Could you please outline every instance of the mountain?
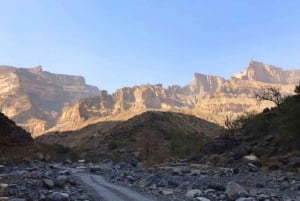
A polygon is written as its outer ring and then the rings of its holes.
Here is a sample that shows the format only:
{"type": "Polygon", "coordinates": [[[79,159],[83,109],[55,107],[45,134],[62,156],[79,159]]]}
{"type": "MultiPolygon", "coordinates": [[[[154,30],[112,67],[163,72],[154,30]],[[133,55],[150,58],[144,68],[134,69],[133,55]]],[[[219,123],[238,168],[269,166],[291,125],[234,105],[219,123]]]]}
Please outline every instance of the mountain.
{"type": "Polygon", "coordinates": [[[54,129],[59,130],[75,130],[83,127],[92,122],[111,120],[115,119],[120,120],[125,120],[133,116],[149,110],[176,111],[188,114],[193,114],[204,119],[222,124],[225,116],[231,113],[236,114],[254,110],[261,111],[265,108],[273,106],[273,103],[265,101],[260,104],[253,98],[255,94],[267,87],[280,87],[281,93],[285,95],[293,93],[295,84],[300,83],[300,70],[289,71],[285,71],[280,68],[254,61],[250,61],[248,66],[244,72],[236,74],[227,80],[221,77],[210,75],[195,73],[190,84],[186,86],[182,87],[176,85],[165,88],[160,84],[154,85],[143,85],[118,89],[115,93],[109,95],[106,91],[102,91],[100,95],[96,97],[82,99],[76,102],[73,106],[65,108],[54,129]]]}
{"type": "Polygon", "coordinates": [[[288,84],[295,85],[299,83],[300,77],[300,70],[286,70],[286,71],[281,68],[276,67],[274,66],[251,60],[246,70],[242,72],[238,73],[233,76],[234,77],[245,80],[249,80],[251,81],[253,80],[267,83],[278,84],[284,84],[284,85],[288,84]]]}
{"type": "Polygon", "coordinates": [[[224,132],[223,128],[215,124],[196,117],[192,115],[188,115],[180,113],[155,111],[148,111],[138,115],[137,115],[125,121],[105,121],[90,125],[76,131],[56,132],[44,134],[36,138],[38,142],[50,144],[58,144],[78,150],[82,153],[84,153],[89,156],[98,150],[100,155],[109,155],[116,152],[121,152],[126,155],[130,153],[141,154],[144,160],[146,157],[144,152],[147,147],[156,153],[154,161],[169,158],[169,154],[174,155],[179,151],[170,154],[170,150],[175,150],[180,147],[185,147],[186,151],[179,152],[181,154],[190,153],[196,151],[193,149],[200,149],[201,147],[199,143],[207,137],[210,136],[217,136],[224,132]]]}
{"type": "Polygon", "coordinates": [[[268,87],[280,87],[281,93],[285,95],[293,93],[295,84],[300,83],[300,70],[286,70],[259,62],[251,60],[246,69],[242,73],[238,73],[227,79],[217,76],[195,73],[189,85],[183,86],[174,85],[164,88],[162,84],[152,85],[148,84],[118,89],[115,93],[111,94],[104,90],[100,91],[97,87],[90,86],[86,84],[84,78],[79,76],[59,75],[43,71],[40,66],[28,69],[5,66],[0,66],[0,111],[4,113],[11,118],[19,125],[29,131],[35,136],[39,135],[47,131],[62,131],[79,129],[91,124],[103,121],[123,121],[149,110],[169,111],[180,112],[186,114],[192,114],[196,116],[222,125],[225,116],[231,113],[237,114],[252,110],[261,111],[265,108],[273,106],[273,102],[262,102],[259,106],[254,98],[254,94],[268,87]]]}
{"type": "Polygon", "coordinates": [[[42,133],[47,129],[55,125],[58,117],[60,114],[63,107],[71,105],[77,100],[81,98],[95,96],[100,93],[97,87],[86,85],[83,77],[78,76],[74,76],[54,74],[44,71],[43,71],[41,65],[33,68],[17,68],[9,66],[0,66],[0,111],[4,113],[11,118],[21,126],[33,134],[38,134],[42,133]]]}

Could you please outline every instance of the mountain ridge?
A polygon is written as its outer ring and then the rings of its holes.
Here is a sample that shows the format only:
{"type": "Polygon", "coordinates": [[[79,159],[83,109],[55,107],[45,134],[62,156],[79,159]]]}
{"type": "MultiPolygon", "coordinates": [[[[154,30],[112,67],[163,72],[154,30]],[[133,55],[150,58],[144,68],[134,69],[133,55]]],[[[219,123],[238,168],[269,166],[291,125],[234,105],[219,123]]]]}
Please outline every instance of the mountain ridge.
{"type": "Polygon", "coordinates": [[[191,82],[185,86],[172,85],[164,88],[162,84],[151,85],[147,84],[130,87],[124,87],[111,94],[104,90],[100,90],[96,87],[86,85],[83,77],[58,74],[54,74],[44,71],[41,66],[27,69],[21,67],[20,69],[8,66],[0,66],[0,86],[3,86],[0,91],[2,98],[0,98],[0,110],[16,121],[20,125],[32,132],[34,136],[39,135],[50,129],[67,130],[71,128],[76,129],[88,124],[91,118],[94,122],[98,120],[100,121],[125,114],[123,120],[147,110],[179,111],[187,114],[190,113],[210,121],[221,123],[224,116],[229,113],[240,113],[249,110],[256,110],[261,111],[263,108],[272,106],[271,102],[265,102],[258,106],[253,98],[253,94],[268,86],[281,87],[282,94],[292,94],[295,84],[300,82],[300,70],[284,70],[274,66],[251,60],[247,68],[241,73],[234,74],[229,80],[219,76],[207,75],[200,73],[194,73],[191,82]]]}

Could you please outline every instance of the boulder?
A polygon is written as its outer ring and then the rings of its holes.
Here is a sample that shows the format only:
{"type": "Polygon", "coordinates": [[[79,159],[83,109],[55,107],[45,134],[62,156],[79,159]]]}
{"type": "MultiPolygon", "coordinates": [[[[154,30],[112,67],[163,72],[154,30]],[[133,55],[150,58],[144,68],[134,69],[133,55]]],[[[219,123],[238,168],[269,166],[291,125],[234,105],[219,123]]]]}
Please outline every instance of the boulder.
{"type": "Polygon", "coordinates": [[[248,193],[242,186],[235,182],[232,181],[227,184],[225,193],[229,199],[234,200],[235,200],[242,197],[248,196],[248,193]]]}

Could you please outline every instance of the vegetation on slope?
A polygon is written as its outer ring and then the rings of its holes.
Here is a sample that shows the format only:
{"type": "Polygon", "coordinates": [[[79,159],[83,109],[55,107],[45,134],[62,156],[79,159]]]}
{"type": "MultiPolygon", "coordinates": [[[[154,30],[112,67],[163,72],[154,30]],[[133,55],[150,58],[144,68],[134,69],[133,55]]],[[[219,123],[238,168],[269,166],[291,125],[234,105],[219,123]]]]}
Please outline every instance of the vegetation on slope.
{"type": "Polygon", "coordinates": [[[232,125],[231,129],[237,134],[258,140],[259,140],[269,135],[275,136],[275,140],[280,146],[284,146],[287,150],[299,149],[300,137],[300,99],[300,95],[298,90],[300,86],[299,84],[294,91],[298,93],[293,96],[289,96],[283,99],[281,103],[276,105],[276,107],[270,109],[266,108],[262,113],[257,114],[251,113],[247,113],[243,115],[237,117],[231,124],[232,125]]]}

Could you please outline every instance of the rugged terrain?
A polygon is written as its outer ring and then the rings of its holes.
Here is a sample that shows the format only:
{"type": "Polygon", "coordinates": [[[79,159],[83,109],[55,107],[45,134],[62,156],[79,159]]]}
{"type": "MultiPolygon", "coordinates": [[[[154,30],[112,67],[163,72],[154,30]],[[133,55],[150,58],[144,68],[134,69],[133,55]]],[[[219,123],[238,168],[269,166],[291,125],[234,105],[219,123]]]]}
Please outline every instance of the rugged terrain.
{"type": "Polygon", "coordinates": [[[180,113],[153,111],[149,111],[133,117],[126,121],[110,121],[93,124],[76,131],[69,131],[58,133],[59,132],[50,133],[40,136],[35,139],[39,142],[51,144],[59,144],[77,150],[91,160],[99,160],[99,157],[117,160],[123,159],[134,163],[138,162],[137,158],[152,163],[162,162],[167,160],[172,156],[193,154],[197,155],[201,150],[201,145],[208,136],[217,136],[224,132],[223,128],[213,123],[203,120],[191,115],[187,115],[180,113]]]}
{"type": "Polygon", "coordinates": [[[16,160],[23,159],[27,156],[31,155],[31,153],[34,149],[35,145],[30,133],[29,133],[22,128],[18,126],[10,119],[6,116],[4,114],[0,113],[0,160],[16,160]]]}
{"type": "MultiPolygon", "coordinates": [[[[138,200],[177,201],[181,200],[220,201],[300,201],[300,156],[299,137],[300,85],[295,89],[296,95],[285,98],[278,105],[267,108],[259,113],[245,113],[235,119],[229,119],[233,126],[226,130],[222,127],[190,114],[197,113],[203,115],[206,107],[206,115],[214,113],[220,115],[233,111],[237,114],[247,108],[257,108],[252,97],[252,93],[264,86],[281,86],[282,95],[292,93],[296,87],[291,85],[298,79],[297,71],[283,71],[277,68],[251,61],[249,69],[236,75],[228,81],[221,78],[206,77],[214,93],[208,94],[209,89],[193,87],[187,90],[195,90],[198,95],[199,101],[186,91],[176,96],[181,98],[186,105],[177,106],[169,99],[169,108],[163,108],[159,96],[145,95],[137,103],[135,90],[150,89],[156,91],[163,87],[159,85],[147,85],[134,88],[126,88],[127,93],[114,97],[102,91],[100,97],[82,99],[66,111],[74,111],[63,113],[59,123],[63,131],[68,123],[68,126],[79,124],[80,130],[49,133],[38,137],[34,140],[28,132],[18,126],[6,116],[0,113],[0,154],[0,200],[22,201],[41,200],[49,201],[90,200],[112,201],[117,200],[138,200]],[[260,79],[268,80],[268,84],[260,82],[260,79]],[[135,91],[134,96],[129,95],[131,90],[135,91]],[[242,103],[241,100],[253,101],[242,103]]],[[[196,73],[193,86],[204,85],[201,81],[203,76],[196,73]]],[[[41,70],[35,69],[31,74],[41,70]]],[[[271,101],[262,106],[268,106],[271,101]]]]}
{"type": "Polygon", "coordinates": [[[220,124],[224,123],[224,116],[230,113],[236,114],[254,110],[261,111],[267,107],[273,106],[272,102],[262,102],[259,106],[253,98],[254,94],[266,87],[280,87],[283,94],[292,94],[294,86],[300,82],[300,70],[291,70],[285,71],[280,68],[254,61],[250,61],[246,69],[242,72],[234,75],[229,79],[211,75],[207,75],[195,73],[190,83],[183,87],[175,85],[164,88],[161,84],[153,85],[149,84],[131,87],[126,87],[119,89],[114,94],[109,94],[104,90],[99,91],[96,87],[86,85],[84,80],[81,76],[58,75],[43,71],[40,66],[28,69],[5,66],[0,66],[0,87],[1,85],[0,111],[7,115],[28,131],[35,137],[43,133],[47,130],[52,131],[56,130],[58,131],[77,130],[91,124],[103,121],[110,121],[127,120],[132,117],[148,110],[155,110],[179,112],[187,114],[192,114],[206,120],[220,124]]]}
{"type": "Polygon", "coordinates": [[[1,165],[0,200],[28,201],[33,200],[57,201],[90,200],[113,201],[117,200],[124,201],[138,201],[142,200],[165,201],[190,201],[194,200],[203,201],[296,201],[300,200],[300,179],[298,174],[280,171],[267,172],[259,170],[255,171],[249,171],[246,164],[240,166],[236,168],[218,168],[211,166],[201,164],[173,163],[162,164],[148,169],[138,169],[124,163],[114,164],[108,161],[104,163],[93,164],[91,163],[87,164],[82,161],[79,163],[47,163],[36,161],[13,167],[1,165]]]}
{"type": "Polygon", "coordinates": [[[78,99],[85,97],[95,96],[99,94],[99,91],[97,87],[86,85],[84,79],[79,76],[74,76],[53,74],[42,70],[40,66],[33,68],[18,68],[7,66],[0,66],[0,111],[15,121],[19,125],[35,135],[43,133],[43,132],[56,124],[57,119],[60,114],[63,107],[71,105],[78,99]]]}
{"type": "Polygon", "coordinates": [[[300,70],[285,71],[279,68],[254,61],[250,61],[246,70],[233,76],[227,80],[221,77],[195,73],[191,82],[189,85],[182,87],[176,85],[165,88],[160,84],[154,85],[143,85],[118,89],[115,93],[109,94],[105,91],[101,92],[100,96],[90,98],[82,99],[69,108],[65,108],[56,125],[52,130],[76,130],[94,122],[112,120],[126,120],[133,116],[149,110],[172,111],[195,115],[206,120],[220,124],[224,123],[224,118],[228,113],[239,114],[249,110],[262,111],[264,108],[273,106],[273,103],[265,101],[260,104],[253,98],[255,93],[260,92],[263,88],[274,87],[280,87],[281,93],[286,94],[292,94],[295,85],[300,82],[300,70]]]}

